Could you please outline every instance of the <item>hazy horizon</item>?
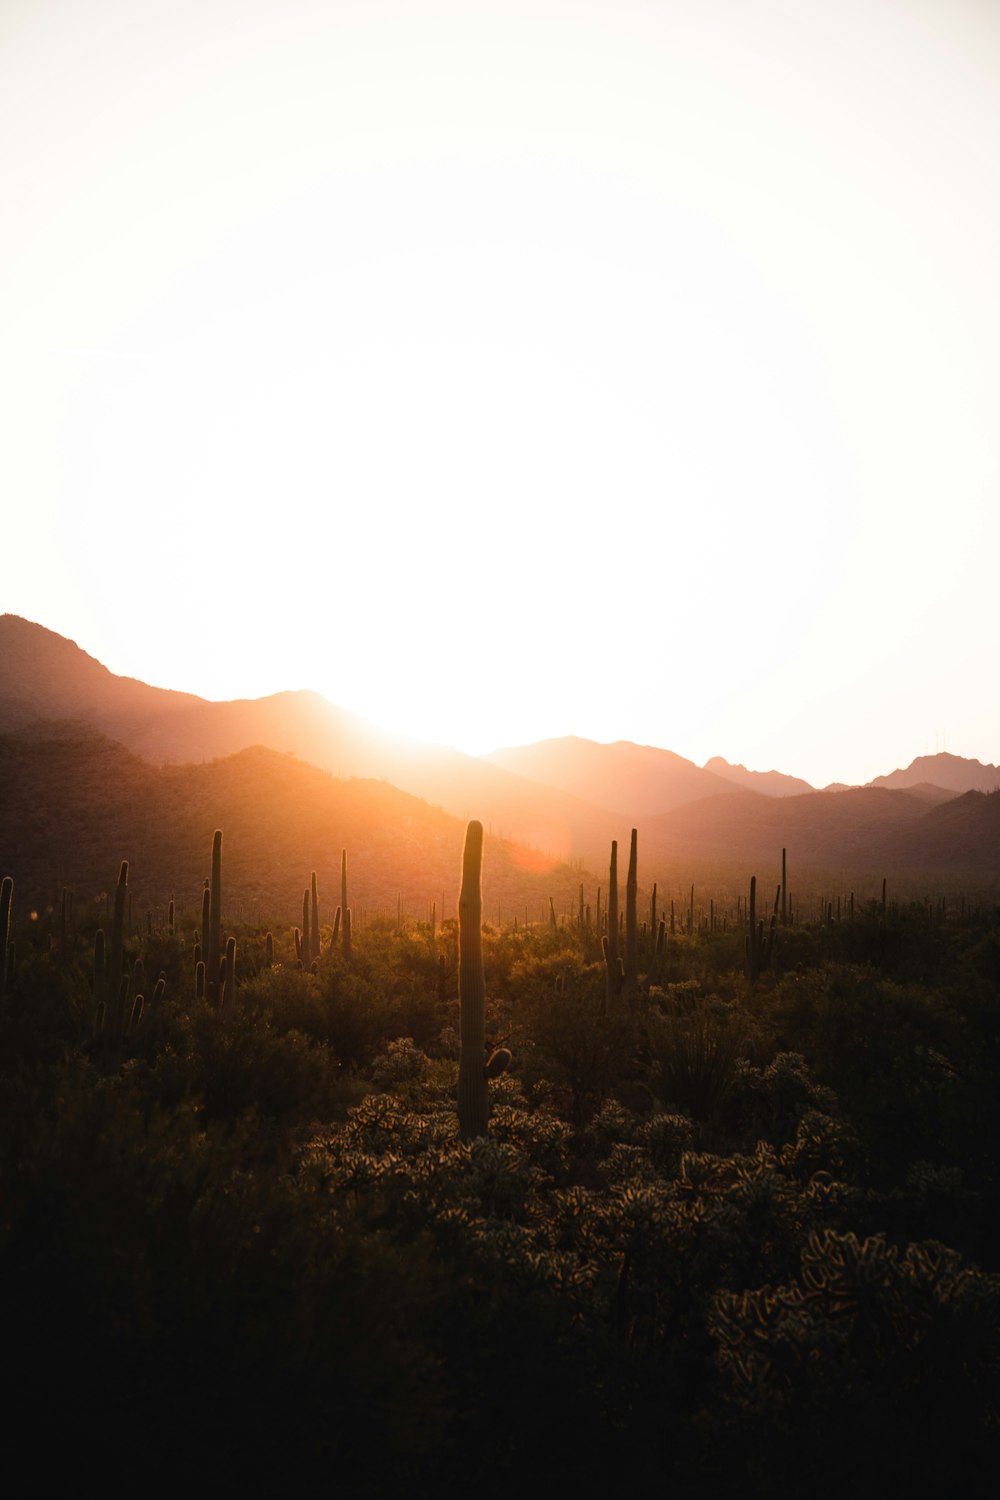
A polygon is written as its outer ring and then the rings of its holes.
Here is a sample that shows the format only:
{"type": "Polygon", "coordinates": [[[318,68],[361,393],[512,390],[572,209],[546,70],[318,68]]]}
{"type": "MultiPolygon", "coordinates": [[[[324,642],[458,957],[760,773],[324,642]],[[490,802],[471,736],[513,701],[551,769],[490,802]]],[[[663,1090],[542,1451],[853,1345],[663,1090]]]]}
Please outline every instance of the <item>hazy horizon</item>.
{"type": "Polygon", "coordinates": [[[0,454],[6,537],[0,564],[0,606],[71,638],[116,673],[219,700],[306,686],[383,727],[476,753],[565,735],[663,746],[701,765],[712,756],[825,783],[861,783],[936,750],[1000,762],[994,563],[1000,549],[1000,284],[1000,10],[980,3],[667,0],[662,4],[349,3],[121,0],[11,2],[0,12],[0,130],[17,146],[0,161],[0,386],[9,427],[0,454]]]}
{"type": "MultiPolygon", "coordinates": [[[[459,750],[468,755],[484,759],[496,753],[537,743],[538,741],[492,744],[482,749],[467,749],[462,745],[442,740],[435,741],[420,735],[413,735],[404,727],[374,720],[351,704],[334,702],[328,695],[319,693],[332,707],[363,717],[377,732],[383,732],[389,737],[396,735],[407,736],[423,744],[459,750]]],[[[678,746],[632,741],[620,735],[607,738],[579,735],[572,731],[562,734],[542,737],[542,741],[566,739],[584,740],[601,745],[637,744],[643,747],[666,750],[690,760],[678,746]]],[[[882,766],[860,781],[848,784],[862,785],[897,769],[905,769],[919,756],[949,753],[944,745],[938,745],[933,748],[917,751],[894,766],[882,766]]],[[[801,772],[784,764],[752,766],[736,757],[721,756],[731,765],[754,772],[764,773],[776,771],[782,774],[808,780],[801,772]]],[[[191,691],[182,684],[153,683],[139,676],[138,681],[146,682],[148,686],[184,693],[191,691]]],[[[278,693],[287,692],[320,692],[305,683],[273,690],[278,693]]],[[[209,702],[232,702],[233,698],[221,698],[205,699],[204,695],[194,694],[209,702]]],[[[87,656],[94,657],[83,642],[73,641],[87,656]]],[[[981,755],[964,758],[990,764],[987,757],[981,755]]],[[[696,766],[705,767],[715,756],[705,757],[704,762],[692,761],[696,766]]],[[[247,695],[250,701],[269,696],[269,694],[247,695]]],[[[812,782],[812,786],[819,791],[828,783],[812,782]]],[[[28,622],[49,629],[40,621],[28,622]]],[[[845,778],[838,777],[831,780],[844,782],[845,778]]],[[[116,673],[117,677],[131,675],[116,673]]]]}

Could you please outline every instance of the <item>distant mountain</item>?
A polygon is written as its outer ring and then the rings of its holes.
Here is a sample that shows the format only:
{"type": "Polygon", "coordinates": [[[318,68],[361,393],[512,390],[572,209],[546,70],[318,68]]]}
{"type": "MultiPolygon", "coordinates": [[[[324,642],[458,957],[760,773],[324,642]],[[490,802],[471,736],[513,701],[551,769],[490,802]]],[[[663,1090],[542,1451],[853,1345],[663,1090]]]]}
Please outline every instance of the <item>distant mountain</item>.
{"type": "Polygon", "coordinates": [[[918,823],[900,831],[886,846],[886,858],[901,867],[925,870],[932,879],[934,872],[942,870],[964,872],[974,869],[996,876],[1000,874],[1000,792],[985,793],[970,791],[934,808],[918,823]]]}
{"type": "MultiPolygon", "coordinates": [[[[336,826],[364,833],[351,817],[375,816],[374,793],[331,793],[329,785],[382,784],[386,797],[409,794],[429,805],[422,814],[399,812],[414,864],[425,849],[431,890],[453,856],[436,865],[436,835],[425,817],[480,818],[492,834],[510,837],[520,850],[509,857],[526,878],[567,858],[605,874],[611,839],[627,850],[628,829],[639,827],[642,879],[655,879],[699,860],[762,869],[787,847],[793,868],[931,869],[939,857],[950,869],[989,872],[998,869],[991,838],[996,805],[984,798],[949,814],[971,778],[980,790],[1000,782],[999,768],[947,755],[923,758],[866,788],[794,792],[798,779],[729,766],[725,776],[685,759],[667,750],[624,742],[601,744],[573,737],[500,750],[482,759],[385,732],[312,692],[286,692],[259,699],[216,703],[116,676],[70,641],[14,615],[0,615],[0,733],[9,736],[2,841],[12,861],[68,882],[76,827],[113,866],[133,836],[140,840],[172,774],[190,804],[194,786],[208,788],[198,831],[185,846],[192,856],[227,815],[211,798],[231,798],[247,766],[272,767],[254,787],[259,820],[271,818],[271,799],[286,811],[274,826],[270,847],[281,848],[281,828],[311,814],[293,810],[274,765],[295,765],[296,797],[312,787],[336,826]],[[71,753],[47,748],[36,766],[23,746],[82,744],[104,735],[104,749],[85,754],[86,766],[105,765],[93,783],[78,782],[71,753]],[[101,817],[88,825],[90,805],[101,807],[101,817]],[[12,823],[8,808],[22,809],[12,823]]],[[[338,850],[344,834],[322,826],[323,848],[338,850]]],[[[155,838],[181,837],[186,812],[175,827],[163,821],[155,838]]],[[[159,870],[167,870],[168,847],[154,842],[159,870]]],[[[271,891],[281,865],[256,878],[271,891]]],[[[387,843],[383,879],[392,883],[387,843]]],[[[295,865],[308,845],[296,842],[295,865]]],[[[319,869],[321,852],[313,852],[310,867],[319,869]]]]}
{"type": "Polygon", "coordinates": [[[772,797],[794,796],[811,792],[815,789],[805,780],[772,770],[767,772],[751,771],[741,764],[734,765],[717,755],[706,762],[704,769],[749,790],[756,791],[772,797]]]}
{"type": "Polygon", "coordinates": [[[668,859],[673,863],[696,860],[735,864],[750,870],[779,867],[782,846],[788,849],[790,887],[795,890],[795,869],[854,870],[893,874],[939,868],[966,875],[1000,876],[1000,838],[997,833],[999,798],[976,793],[933,803],[921,789],[916,792],[868,787],[775,799],[738,791],[679,808],[644,823],[639,831],[646,857],[654,867],[668,859]]]}
{"type": "Polygon", "coordinates": [[[500,749],[482,758],[486,761],[537,782],[566,791],[588,803],[627,818],[656,815],[715,794],[731,792],[731,782],[668,750],[621,741],[606,745],[576,737],[549,739],[530,745],[500,749]]]}
{"type": "MultiPolygon", "coordinates": [[[[106,737],[65,725],[31,727],[0,738],[0,870],[13,876],[19,896],[54,900],[63,885],[75,890],[79,905],[112,888],[121,859],[129,859],[136,922],[147,908],[160,910],[171,897],[186,911],[199,912],[203,878],[209,874],[213,831],[218,826],[224,833],[224,896],[234,920],[239,906],[248,919],[257,910],[267,919],[295,921],[312,870],[317,871],[326,922],[339,902],[341,848],[348,850],[351,905],[395,911],[398,894],[407,912],[423,919],[436,901],[438,917],[456,915],[464,823],[383,781],[338,779],[289,755],[258,747],[208,763],[155,767],[106,737]]],[[[509,915],[530,903],[533,921],[546,917],[550,893],[562,911],[575,903],[580,872],[542,862],[508,842],[487,835],[484,863],[484,911],[495,914],[498,901],[509,915]]]]}
{"type": "Polygon", "coordinates": [[[1000,787],[1000,767],[944,752],[930,756],[919,756],[905,769],[898,769],[887,775],[874,778],[870,786],[907,789],[923,782],[958,794],[970,791],[990,792],[1000,787]]]}
{"type": "Polygon", "coordinates": [[[38,719],[74,719],[107,726],[107,733],[120,738],[116,730],[146,719],[191,708],[203,701],[192,695],[155,688],[136,680],[116,676],[75,643],[42,626],[8,613],[0,616],[0,659],[3,663],[3,679],[0,688],[0,731],[17,729],[38,719]]]}
{"type": "Polygon", "coordinates": [[[613,818],[562,790],[534,785],[522,777],[448,747],[432,745],[378,729],[356,713],[335,706],[313,691],[284,692],[259,699],[215,702],[118,677],[70,641],[38,625],[9,614],[0,616],[0,658],[5,664],[0,690],[0,733],[45,720],[73,720],[118,742],[156,764],[199,762],[230,755],[257,744],[288,753],[339,776],[383,779],[465,820],[478,817],[488,829],[562,858],[604,848],[615,835],[613,818]]]}
{"type": "Polygon", "coordinates": [[[902,788],[911,796],[918,798],[927,804],[935,806],[954,799],[958,794],[953,790],[923,782],[919,782],[902,788]]]}

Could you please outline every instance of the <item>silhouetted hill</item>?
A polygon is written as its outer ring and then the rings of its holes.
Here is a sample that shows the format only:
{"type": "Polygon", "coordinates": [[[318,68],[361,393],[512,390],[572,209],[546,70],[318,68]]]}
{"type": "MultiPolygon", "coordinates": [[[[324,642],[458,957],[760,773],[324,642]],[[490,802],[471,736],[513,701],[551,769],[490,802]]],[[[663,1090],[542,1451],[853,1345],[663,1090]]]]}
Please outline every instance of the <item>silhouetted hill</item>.
{"type": "Polygon", "coordinates": [[[875,778],[870,784],[875,787],[887,787],[895,789],[907,789],[920,783],[926,783],[957,793],[972,791],[988,792],[1000,787],[1000,767],[944,752],[930,756],[919,756],[905,769],[898,769],[889,774],[875,778]]]}
{"type": "Polygon", "coordinates": [[[886,845],[886,857],[902,867],[921,867],[929,872],[940,870],[966,871],[971,869],[1000,876],[1000,792],[970,791],[934,808],[912,827],[899,831],[886,845]]]}
{"type": "MultiPolygon", "coordinates": [[[[155,767],[109,739],[68,726],[40,726],[0,738],[0,867],[25,895],[54,897],[65,884],[84,902],[112,888],[120,860],[128,859],[135,912],[164,905],[171,897],[188,910],[198,911],[203,878],[209,873],[212,832],[224,829],[225,898],[249,917],[256,908],[267,918],[295,920],[311,870],[317,870],[327,922],[339,901],[341,848],[348,849],[351,905],[395,911],[398,893],[408,913],[423,918],[435,900],[440,914],[455,916],[464,824],[385,782],[338,778],[273,750],[256,746],[224,759],[195,765],[155,767]]],[[[484,877],[485,911],[492,914],[500,900],[510,914],[532,902],[532,921],[544,918],[550,893],[562,911],[574,903],[580,875],[497,838],[488,838],[484,877]]]]}
{"type": "MultiPolygon", "coordinates": [[[[254,845],[271,864],[265,875],[246,867],[243,889],[276,895],[284,828],[300,816],[291,806],[315,768],[314,791],[331,819],[365,846],[362,813],[375,792],[332,793],[331,785],[386,783],[431,805],[422,813],[398,814],[417,847],[426,836],[431,872],[426,881],[414,870],[403,893],[435,890],[437,825],[425,820],[436,807],[452,815],[452,846],[456,851],[466,819],[478,816],[490,831],[545,855],[520,860],[549,868],[556,859],[574,859],[603,874],[612,838],[625,850],[631,825],[640,827],[642,879],[653,879],[694,859],[750,868],[786,848],[800,866],[881,870],[891,863],[932,869],[939,849],[950,870],[993,871],[987,808],[976,804],[954,823],[920,824],[963,777],[990,781],[998,769],[952,756],[923,757],[881,782],[910,778],[907,788],[885,785],[780,796],[735,789],[732,781],[666,750],[623,742],[606,745],[572,737],[502,750],[482,759],[385,732],[312,692],[286,692],[259,699],[215,703],[115,676],[70,641],[15,616],[0,616],[0,649],[6,668],[0,687],[0,729],[17,730],[7,754],[7,792],[19,809],[14,819],[5,811],[4,847],[41,878],[69,884],[95,868],[94,849],[113,872],[132,836],[151,839],[158,894],[177,894],[187,863],[228,815],[246,816],[232,800],[253,764],[261,772],[254,796],[276,799],[285,814],[275,820],[270,804],[255,808],[260,822],[271,820],[272,839],[254,845]],[[162,791],[174,772],[183,807],[178,862],[171,866],[162,791]],[[83,752],[78,776],[66,741],[85,743],[95,732],[119,743],[83,752]],[[199,785],[224,799],[213,810],[207,791],[201,820],[183,835],[199,785]],[[287,753],[296,757],[295,792],[284,790],[275,766],[288,765],[287,753]],[[211,766],[253,748],[258,760],[238,761],[222,773],[211,766]],[[279,753],[263,777],[260,746],[279,753]],[[79,826],[81,864],[75,864],[74,830],[79,826]],[[32,738],[38,750],[37,765],[23,748],[32,738]]],[[[388,843],[385,855],[373,853],[373,886],[384,900],[389,880],[388,843]]],[[[309,867],[294,875],[293,888],[322,862],[317,852],[300,858],[309,867]]],[[[293,863],[298,863],[309,828],[296,835],[293,863]]],[[[450,852],[439,869],[450,880],[450,852]]],[[[345,838],[334,835],[332,860],[345,838]]],[[[759,773],[742,772],[756,789],[759,773]]]]}
{"type": "Polygon", "coordinates": [[[766,772],[751,771],[741,764],[734,765],[717,755],[706,762],[704,769],[748,790],[756,791],[768,796],[777,797],[800,795],[811,792],[815,789],[807,781],[773,770],[766,772]]]}
{"type": "Polygon", "coordinates": [[[42,626],[8,613],[0,616],[0,659],[3,663],[3,682],[0,691],[0,731],[16,729],[37,719],[75,719],[104,729],[111,737],[119,738],[118,729],[132,726],[146,718],[191,708],[203,702],[192,695],[155,688],[133,679],[116,676],[75,643],[42,626]]]}
{"type": "Polygon", "coordinates": [[[528,778],[568,792],[589,803],[626,817],[643,818],[719,793],[729,794],[731,782],[670,751],[623,741],[603,745],[577,736],[546,740],[532,745],[499,749],[482,759],[528,778]]]}
{"type": "Polygon", "coordinates": [[[958,795],[955,791],[939,786],[935,786],[925,782],[911,784],[899,789],[905,790],[908,795],[919,799],[929,806],[935,806],[954,799],[958,795]]]}
{"type": "Polygon", "coordinates": [[[940,856],[949,869],[989,875],[1000,867],[994,824],[997,816],[984,797],[957,815],[950,811],[968,799],[953,799],[929,809],[925,797],[883,788],[858,788],[837,792],[817,792],[805,796],[775,799],[748,792],[738,792],[682,807],[644,824],[644,847],[651,862],[662,858],[727,860],[751,869],[766,862],[772,866],[784,846],[794,866],[831,869],[932,869],[940,856]]]}
{"type": "Polygon", "coordinates": [[[114,675],[73,643],[37,624],[8,615],[0,616],[0,656],[10,667],[0,688],[0,732],[44,720],[76,720],[157,764],[198,762],[228,756],[253,745],[266,745],[345,778],[385,779],[464,820],[474,816],[495,832],[563,858],[602,848],[614,836],[613,819],[562,790],[533,785],[524,778],[453,749],[382,731],[359,715],[331,704],[315,691],[284,692],[259,699],[216,702],[156,688],[114,675]]]}

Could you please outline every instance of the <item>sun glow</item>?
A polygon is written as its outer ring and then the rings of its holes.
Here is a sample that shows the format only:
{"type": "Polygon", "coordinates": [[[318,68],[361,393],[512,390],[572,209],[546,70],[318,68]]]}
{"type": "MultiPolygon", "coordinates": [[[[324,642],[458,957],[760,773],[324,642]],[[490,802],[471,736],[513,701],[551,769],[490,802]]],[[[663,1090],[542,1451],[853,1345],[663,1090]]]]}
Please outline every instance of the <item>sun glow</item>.
{"type": "Polygon", "coordinates": [[[4,557],[4,606],[68,634],[118,671],[219,698],[307,685],[389,727],[475,750],[561,732],[652,741],[701,759],[716,752],[825,779],[862,777],[926,739],[930,669],[934,718],[967,753],[1000,755],[963,642],[997,640],[989,567],[996,545],[997,258],[998,27],[966,7],[933,22],[900,4],[862,15],[821,5],[508,6],[305,5],[94,3],[45,28],[45,4],[9,18],[0,68],[0,127],[27,145],[3,163],[0,394],[10,418],[3,491],[17,498],[4,557]]]}

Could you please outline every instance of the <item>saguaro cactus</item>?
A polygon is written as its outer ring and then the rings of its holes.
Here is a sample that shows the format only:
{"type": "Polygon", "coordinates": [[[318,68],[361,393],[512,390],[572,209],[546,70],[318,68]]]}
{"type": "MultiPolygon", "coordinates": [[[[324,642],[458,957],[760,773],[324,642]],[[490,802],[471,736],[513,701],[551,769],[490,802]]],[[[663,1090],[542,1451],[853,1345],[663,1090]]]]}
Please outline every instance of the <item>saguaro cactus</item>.
{"type": "Polygon", "coordinates": [[[127,976],[123,975],[124,959],[124,938],[128,873],[128,861],[122,861],[116,887],[110,949],[108,956],[108,980],[107,991],[111,1008],[110,1023],[110,1039],[114,1044],[122,1040],[125,1024],[125,1002],[127,995],[127,976]],[[126,986],[123,992],[123,976],[126,980],[126,986]]]}
{"type": "Polygon", "coordinates": [[[220,1018],[224,1020],[230,1019],[235,1011],[235,999],[236,977],[235,967],[236,949],[236,942],[234,937],[230,936],[227,942],[223,965],[224,978],[222,984],[220,1003],[220,1018]]]}
{"type": "Polygon", "coordinates": [[[619,989],[618,956],[618,893],[617,870],[617,841],[612,841],[611,846],[607,908],[607,935],[604,949],[607,969],[606,988],[606,1007],[617,996],[619,989]]]}
{"type": "Polygon", "coordinates": [[[351,956],[351,913],[348,905],[347,894],[347,872],[346,849],[342,849],[341,889],[341,926],[343,955],[345,959],[350,960],[351,956]]]}
{"type": "Polygon", "coordinates": [[[781,901],[780,918],[783,926],[788,924],[789,917],[787,881],[787,851],[783,846],[782,851],[781,901]]]}
{"type": "Polygon", "coordinates": [[[755,983],[761,972],[770,966],[777,920],[778,895],[775,899],[775,909],[772,914],[766,936],[763,919],[756,920],[756,877],[752,876],[750,881],[749,898],[749,930],[745,940],[745,969],[751,983],[755,983]]]}
{"type": "Polygon", "coordinates": [[[94,947],[93,976],[93,990],[95,1006],[95,1015],[100,1012],[102,1019],[102,1026],[106,1012],[107,988],[107,971],[105,935],[103,929],[98,928],[95,934],[94,947]]]}
{"type": "Polygon", "coordinates": [[[212,865],[206,955],[206,975],[209,1001],[217,1004],[219,997],[219,983],[218,978],[222,953],[221,924],[221,868],[222,830],[215,830],[213,838],[212,865]]]}
{"type": "Polygon", "coordinates": [[[0,886],[0,1010],[5,1000],[13,886],[13,878],[5,875],[0,886]]]}
{"type": "Polygon", "coordinates": [[[319,960],[321,947],[319,921],[317,875],[314,870],[311,874],[311,961],[319,960]]]}
{"type": "Polygon", "coordinates": [[[459,903],[459,960],[460,1050],[458,1093],[459,1134],[463,1141],[486,1133],[489,1114],[487,1079],[485,1069],[485,988],[482,947],[482,873],[483,827],[480,821],[469,821],[466,832],[459,903]]]}
{"type": "Polygon", "coordinates": [[[626,887],[625,940],[624,968],[625,972],[625,989],[631,1005],[638,985],[638,930],[637,907],[637,829],[632,829],[631,834],[630,854],[626,887]]]}

